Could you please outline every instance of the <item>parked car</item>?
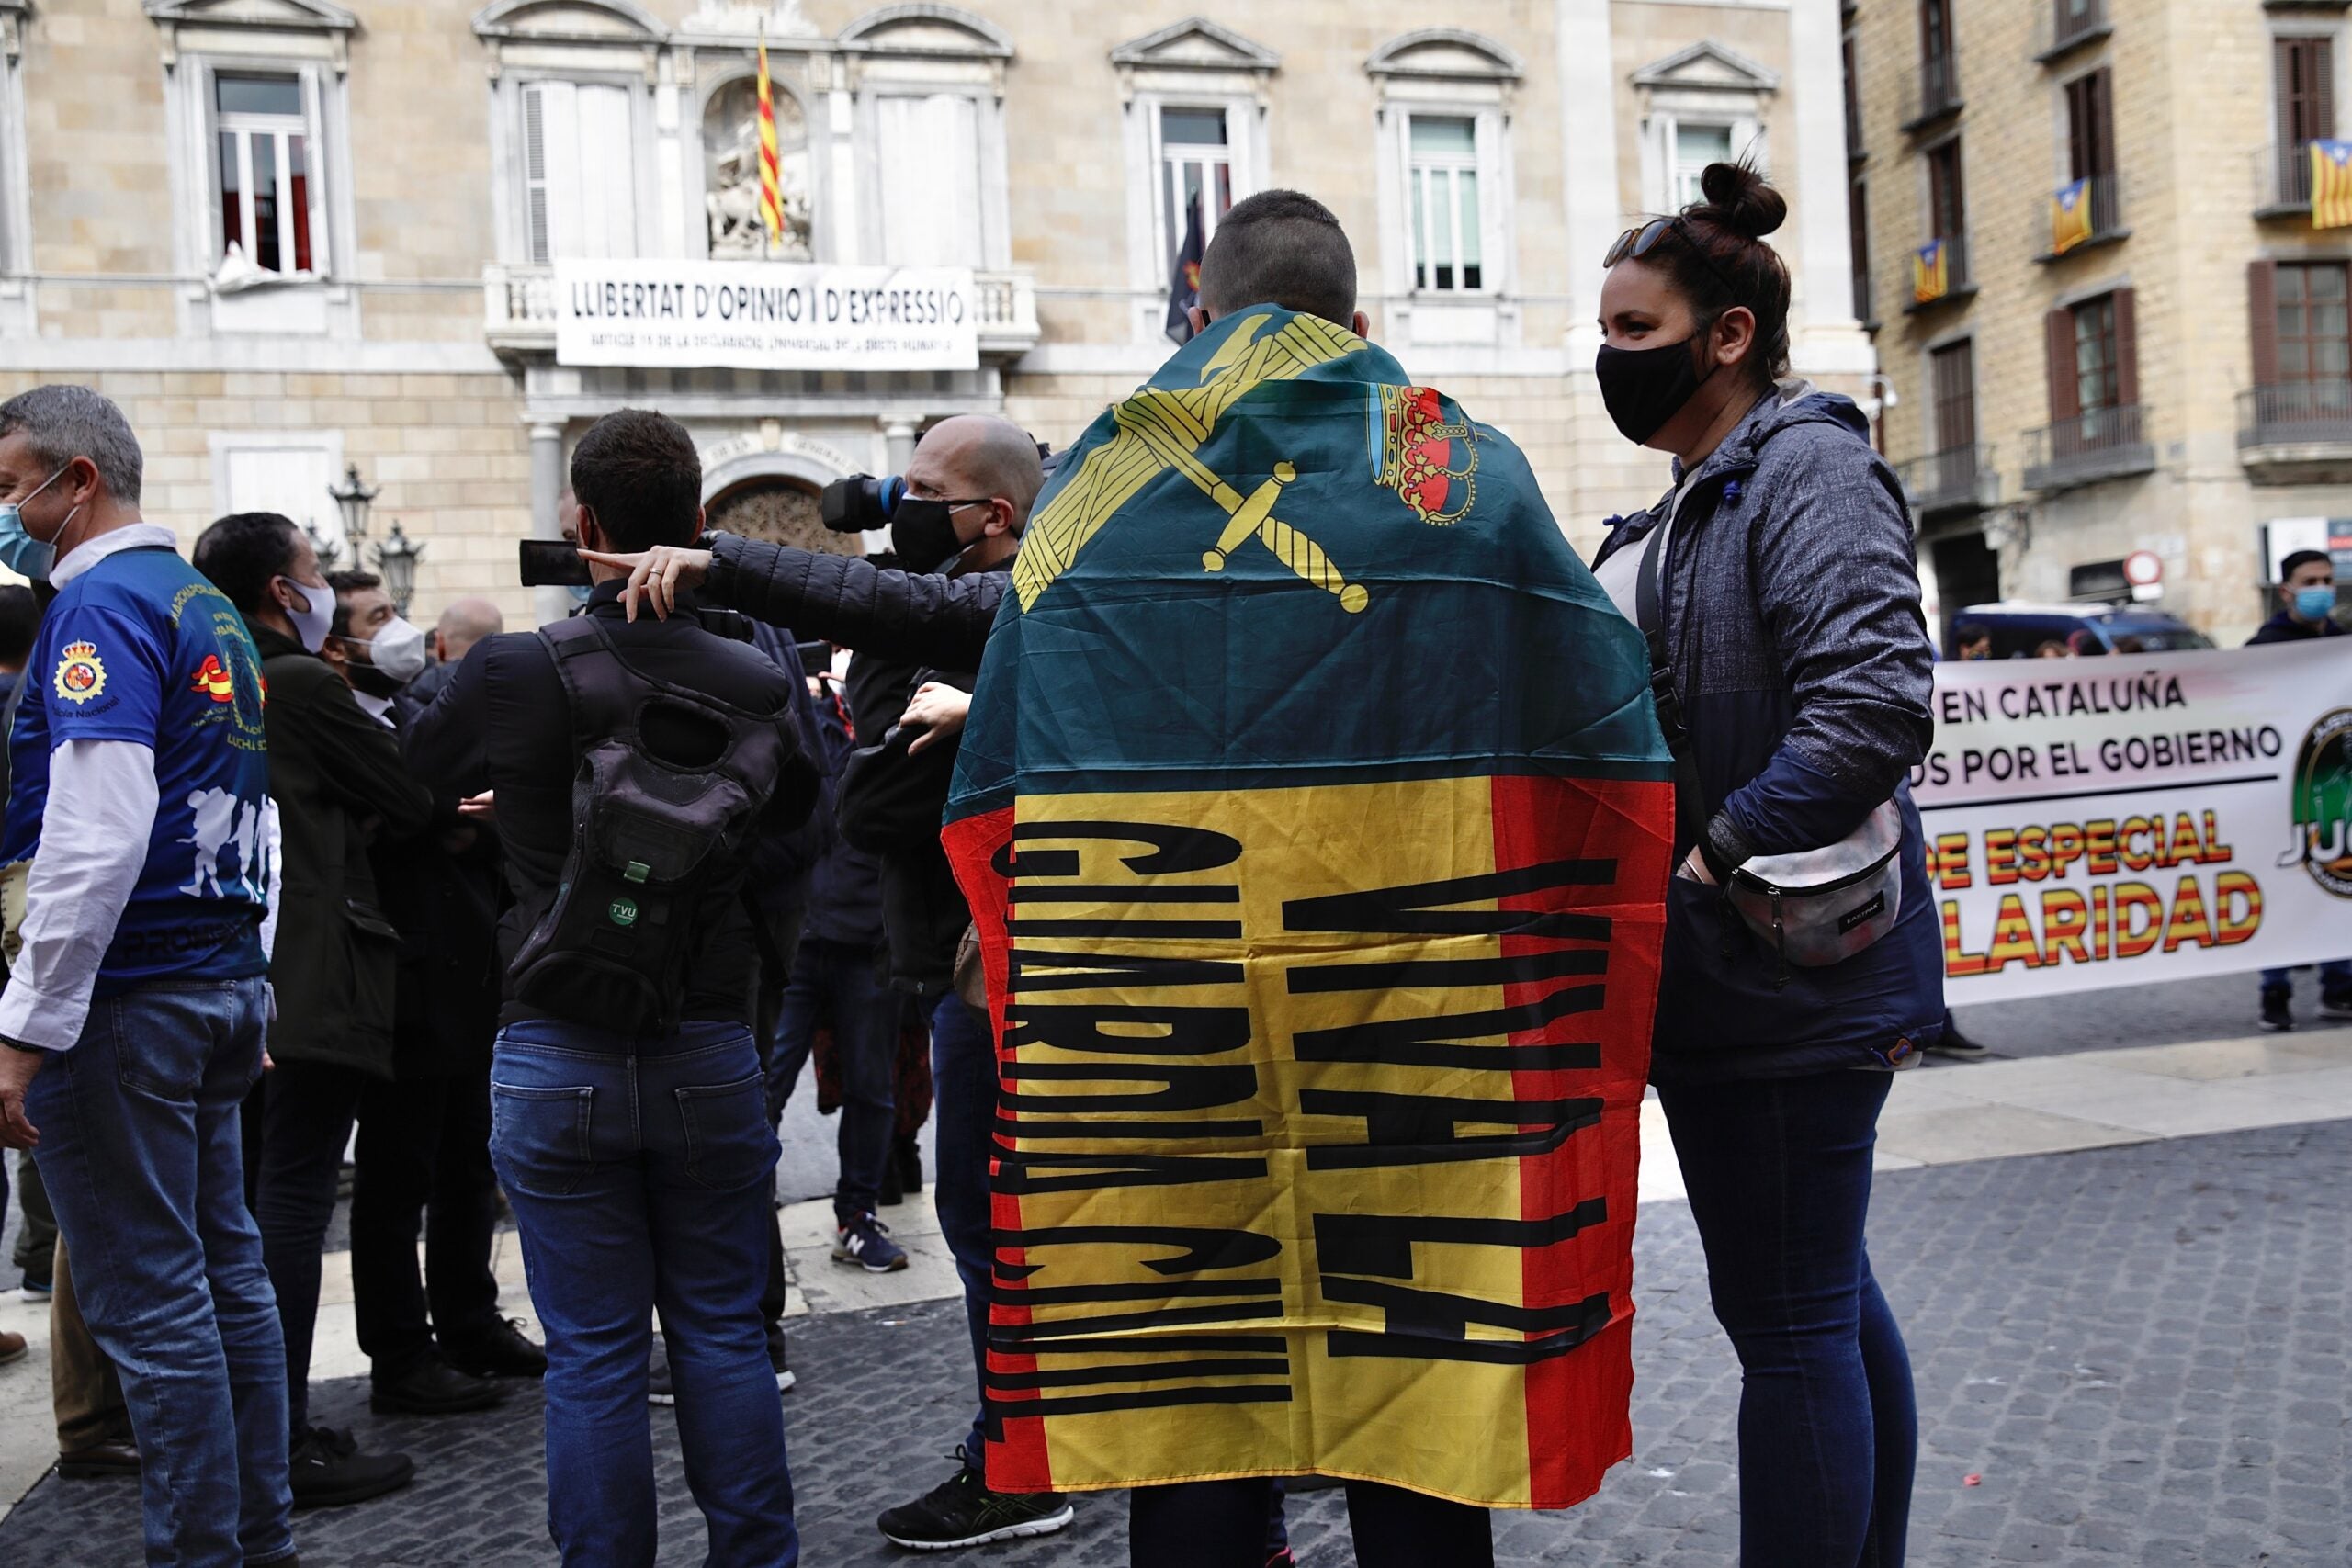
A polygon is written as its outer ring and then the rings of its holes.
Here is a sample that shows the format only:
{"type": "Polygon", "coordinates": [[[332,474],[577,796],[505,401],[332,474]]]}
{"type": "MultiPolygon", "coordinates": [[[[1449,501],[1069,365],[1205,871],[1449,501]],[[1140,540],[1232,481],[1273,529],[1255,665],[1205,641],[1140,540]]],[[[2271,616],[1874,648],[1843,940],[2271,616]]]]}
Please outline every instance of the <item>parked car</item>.
{"type": "Polygon", "coordinates": [[[1990,634],[1992,660],[2032,658],[2054,652],[2053,644],[2071,656],[2130,655],[2211,649],[2215,646],[2206,636],[2162,611],[2130,605],[2000,603],[1970,606],[1955,616],[1952,646],[1943,652],[1946,660],[1959,657],[1960,626],[1980,627],[1990,634]]]}

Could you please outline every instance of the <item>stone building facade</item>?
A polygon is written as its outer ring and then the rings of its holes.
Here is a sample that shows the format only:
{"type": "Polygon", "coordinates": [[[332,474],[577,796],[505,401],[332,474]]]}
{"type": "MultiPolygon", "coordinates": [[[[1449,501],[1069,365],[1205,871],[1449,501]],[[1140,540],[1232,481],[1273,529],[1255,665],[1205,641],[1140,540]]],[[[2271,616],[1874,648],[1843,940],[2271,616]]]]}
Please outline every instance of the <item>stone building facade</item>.
{"type": "Polygon", "coordinates": [[[148,446],[147,509],[187,536],[226,510],[278,509],[340,542],[329,486],[353,467],[376,490],[368,536],[417,541],[417,613],[462,592],[490,593],[519,617],[534,606],[514,578],[514,541],[552,528],[570,444],[591,419],[625,402],[657,406],[687,423],[703,446],[710,512],[720,524],[805,536],[815,489],[842,473],[896,469],[927,423],[961,411],[1002,411],[1058,446],[1165,359],[1168,278],[1194,192],[1205,215],[1270,185],[1299,186],[1329,202],[1355,239],[1374,336],[1526,448],[1566,531],[1589,547],[1606,515],[1656,497],[1665,461],[1625,446],[1607,421],[1590,376],[1602,251],[1631,216],[1679,200],[1711,155],[1758,156],[1792,201],[1781,243],[1796,276],[1798,370],[1860,391],[1871,362],[1851,303],[1836,0],[1476,0],[1432,18],[1405,0],[1240,0],[1193,16],[1197,0],[881,5],[857,0],[0,0],[0,391],[43,380],[87,380],[122,401],[148,446]],[[978,363],[946,371],[570,365],[556,350],[554,265],[569,257],[710,260],[759,254],[750,134],[756,40],[764,32],[775,83],[789,257],[819,264],[968,268],[977,312],[978,363]]]}
{"type": "Polygon", "coordinates": [[[1961,605],[1998,599],[2052,602],[2118,592],[2126,557],[2151,551],[2163,565],[2161,605],[2226,645],[2241,641],[2269,611],[2278,559],[2293,548],[2335,547],[2351,577],[2352,346],[2346,293],[2352,230],[2313,228],[2309,143],[2338,136],[2352,57],[2345,4],[2211,5],[2201,0],[1848,0],[1845,16],[1857,297],[1893,393],[1884,434],[1920,519],[1922,570],[1947,628],[1961,605]],[[1922,303],[1913,256],[1941,239],[1942,297],[1922,303]]]}

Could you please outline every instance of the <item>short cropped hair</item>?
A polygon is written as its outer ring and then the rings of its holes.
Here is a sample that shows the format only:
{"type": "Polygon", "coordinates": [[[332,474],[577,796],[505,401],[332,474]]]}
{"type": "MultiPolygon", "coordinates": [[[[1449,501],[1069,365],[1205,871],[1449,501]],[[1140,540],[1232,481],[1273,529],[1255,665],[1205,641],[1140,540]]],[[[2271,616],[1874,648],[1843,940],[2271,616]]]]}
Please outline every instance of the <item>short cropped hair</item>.
{"type": "Polygon", "coordinates": [[[30,588],[20,584],[0,586],[0,665],[22,666],[31,655],[41,616],[41,608],[30,588]]]}
{"type": "Polygon", "coordinates": [[[2315,549],[2301,549],[2290,553],[2284,558],[2280,566],[2280,579],[2282,582],[2291,578],[2296,571],[2304,566],[2313,564],[2332,564],[2332,557],[2325,551],[2315,549]]]}
{"type": "Polygon", "coordinates": [[[22,432],[35,455],[52,469],[61,468],[76,457],[88,458],[114,499],[134,505],[141,500],[144,455],[127,420],[116,403],[88,387],[70,383],[34,387],[0,404],[0,438],[22,432]]]}
{"type": "Polygon", "coordinates": [[[690,545],[699,533],[702,474],[698,453],[689,433],[675,421],[650,410],[623,409],[600,418],[581,438],[572,454],[571,481],[579,503],[593,513],[615,549],[635,553],[661,545],[690,545]]]}
{"type": "Polygon", "coordinates": [[[1963,647],[1990,638],[1990,628],[1982,623],[1964,621],[1955,626],[1955,637],[1958,644],[1963,647]]]}
{"type": "Polygon", "coordinates": [[[274,579],[287,573],[294,562],[297,547],[297,525],[282,514],[257,512],[225,515],[208,527],[196,542],[192,558],[194,566],[249,617],[269,604],[269,585],[274,579]]]}
{"type": "Polygon", "coordinates": [[[378,574],[359,570],[342,570],[327,573],[327,581],[335,593],[335,604],[331,622],[331,634],[339,637],[348,637],[351,623],[346,596],[353,593],[380,588],[383,581],[378,574]]]}
{"type": "Polygon", "coordinates": [[[1295,190],[1271,189],[1244,199],[1220,219],[1200,269],[1200,299],[1206,314],[1217,319],[1251,305],[1271,304],[1320,318],[1351,330],[1356,308],[1357,271],[1351,243],[1334,214],[1319,201],[1295,190]]]}

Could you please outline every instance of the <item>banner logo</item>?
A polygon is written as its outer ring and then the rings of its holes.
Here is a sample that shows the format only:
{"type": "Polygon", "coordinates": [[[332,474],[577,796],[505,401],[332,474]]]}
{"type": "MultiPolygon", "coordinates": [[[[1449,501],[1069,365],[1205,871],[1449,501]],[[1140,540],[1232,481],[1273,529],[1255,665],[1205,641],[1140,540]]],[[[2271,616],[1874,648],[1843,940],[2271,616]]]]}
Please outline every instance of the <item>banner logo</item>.
{"type": "Polygon", "coordinates": [[[2278,863],[2282,868],[2301,864],[2323,888],[2338,897],[2352,898],[2352,708],[2338,708],[2322,716],[2306,737],[2299,751],[2292,778],[2290,803],[2292,817],[2290,845],[2278,863]]]}

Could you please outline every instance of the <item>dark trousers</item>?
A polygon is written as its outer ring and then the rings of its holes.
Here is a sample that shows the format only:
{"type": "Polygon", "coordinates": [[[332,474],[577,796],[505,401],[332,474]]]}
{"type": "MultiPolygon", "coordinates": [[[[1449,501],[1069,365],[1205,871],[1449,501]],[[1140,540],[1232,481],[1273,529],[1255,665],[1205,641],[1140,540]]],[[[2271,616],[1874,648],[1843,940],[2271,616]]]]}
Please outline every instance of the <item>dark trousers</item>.
{"type": "MultiPolygon", "coordinates": [[[[290,1431],[298,1438],[307,1425],[307,1383],[319,1302],[323,1246],[334,1207],[342,1156],[351,1135],[359,1100],[371,1079],[355,1068],[307,1061],[279,1061],[262,1082],[261,1158],[253,1210],[261,1232],[264,1259],[276,1297],[284,1339],[290,1431]]],[[[355,1287],[363,1267],[356,1252],[360,1238],[355,1229],[355,1287]]]]}
{"type": "Polygon", "coordinates": [[[810,1056],[820,1021],[830,1021],[839,1065],[842,1098],[835,1210],[841,1219],[876,1209],[885,1168],[892,1155],[894,1130],[894,1081],[903,997],[886,987],[878,974],[874,948],[810,937],[803,941],[783,1003],[769,1084],[770,1113],[779,1116],[810,1056]]]}
{"type": "MultiPolygon", "coordinates": [[[[1133,1568],[1261,1568],[1268,1561],[1269,1512],[1278,1507],[1274,1479],[1261,1477],[1136,1488],[1130,1495],[1130,1559],[1133,1568]]],[[[1494,1562],[1487,1510],[1377,1483],[1349,1482],[1346,1487],[1356,1562],[1363,1568],[1490,1568],[1494,1562]]]]}
{"type": "Polygon", "coordinates": [[[1807,1077],[1694,1086],[1661,1084],[1658,1089],[1706,1258],[1713,1308],[1743,1365],[1739,1428],[1742,1568],[1898,1568],[1904,1559],[1917,1442],[1917,1419],[1909,1362],[1900,1331],[1871,1272],[1864,1243],[1876,1120],[1891,1087],[1885,1073],[1842,1071],[1807,1077]]]}
{"type": "Polygon", "coordinates": [[[498,1287],[490,1264],[497,1202],[490,1154],[489,1062],[486,1055],[474,1071],[368,1081],[360,1092],[356,1171],[351,1211],[355,1305],[359,1343],[382,1374],[394,1377],[435,1348],[435,1334],[447,1341],[481,1333],[497,1319],[498,1287]],[[420,1229],[426,1252],[421,1278],[416,1258],[420,1229]]]}
{"type": "Polygon", "coordinates": [[[934,1003],[932,1032],[937,1168],[933,1188],[937,1215],[962,1282],[978,1390],[982,1403],[965,1439],[968,1461],[976,1471],[982,1470],[987,1335],[993,1258],[989,1165],[999,1085],[989,1021],[950,991],[934,1003]]]}

